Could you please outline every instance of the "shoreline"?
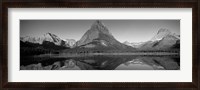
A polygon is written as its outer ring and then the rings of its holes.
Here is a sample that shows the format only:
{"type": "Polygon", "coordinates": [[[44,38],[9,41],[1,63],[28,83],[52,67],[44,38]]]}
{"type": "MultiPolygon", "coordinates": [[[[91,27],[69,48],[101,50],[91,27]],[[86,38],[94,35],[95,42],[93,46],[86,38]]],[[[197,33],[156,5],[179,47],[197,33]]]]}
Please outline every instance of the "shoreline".
{"type": "Polygon", "coordinates": [[[68,53],[54,54],[44,54],[36,56],[36,57],[40,56],[38,57],[48,57],[46,56],[53,57],[61,57],[59,58],[63,57],[67,58],[70,57],[68,58],[73,57],[80,57],[95,56],[180,56],[180,53],[176,53],[162,52],[154,53],[156,52],[152,53],[84,53],[80,54],[74,53],[72,54],[68,53]]]}

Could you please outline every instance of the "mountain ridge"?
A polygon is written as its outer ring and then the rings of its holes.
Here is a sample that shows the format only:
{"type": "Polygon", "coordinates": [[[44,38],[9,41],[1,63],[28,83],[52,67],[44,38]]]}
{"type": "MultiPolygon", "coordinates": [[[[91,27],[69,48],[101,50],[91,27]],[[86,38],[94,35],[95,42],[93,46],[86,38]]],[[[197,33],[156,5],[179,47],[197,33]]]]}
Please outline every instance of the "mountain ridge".
{"type": "Polygon", "coordinates": [[[103,23],[101,21],[97,20],[91,25],[91,26],[84,34],[81,38],[81,39],[76,42],[74,39],[66,39],[64,40],[60,38],[56,35],[48,32],[39,37],[29,37],[31,36],[20,37],[20,41],[24,42],[28,42],[36,44],[46,44],[42,46],[46,46],[50,45],[50,46],[54,45],[64,47],[68,47],[72,49],[74,48],[79,49],[93,49],[112,50],[130,51],[139,50],[151,50],[174,49],[180,49],[180,35],[178,35],[172,32],[168,29],[164,28],[160,28],[154,36],[149,40],[145,42],[130,42],[126,41],[122,43],[117,40],[103,23]]]}
{"type": "Polygon", "coordinates": [[[108,29],[101,21],[97,20],[98,21],[95,21],[87,32],[85,32],[85,33],[80,40],[76,42],[76,47],[92,48],[112,48],[117,50],[128,49],[133,49],[133,48],[124,44],[123,44],[115,39],[113,35],[110,33],[108,29]]]}
{"type": "Polygon", "coordinates": [[[24,42],[28,42],[36,44],[43,44],[45,42],[49,42],[53,43],[58,46],[68,47],[72,47],[73,45],[76,41],[73,39],[67,39],[63,40],[56,35],[48,32],[49,33],[46,33],[39,37],[29,37],[31,36],[20,37],[20,41],[24,42]]]}
{"type": "Polygon", "coordinates": [[[129,42],[125,42],[123,43],[129,45],[138,49],[145,50],[145,49],[148,50],[153,50],[151,49],[159,50],[168,49],[172,49],[173,46],[180,47],[180,43],[179,43],[175,43],[179,41],[180,42],[180,35],[178,35],[174,33],[167,29],[162,28],[160,29],[159,29],[156,35],[155,35],[149,40],[145,42],[133,43],[129,42]]]}

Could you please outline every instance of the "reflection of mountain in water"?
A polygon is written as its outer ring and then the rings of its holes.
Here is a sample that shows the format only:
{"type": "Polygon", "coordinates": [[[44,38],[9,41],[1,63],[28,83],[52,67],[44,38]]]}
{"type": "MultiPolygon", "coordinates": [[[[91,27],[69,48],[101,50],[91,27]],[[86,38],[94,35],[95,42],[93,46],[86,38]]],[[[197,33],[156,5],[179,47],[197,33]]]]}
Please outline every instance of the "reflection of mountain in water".
{"type": "Polygon", "coordinates": [[[26,65],[21,65],[20,69],[24,69],[33,70],[37,69],[41,70],[44,69],[51,70],[49,69],[56,70],[81,70],[79,69],[84,70],[164,70],[175,70],[180,69],[180,64],[179,66],[180,60],[180,58],[174,57],[152,57],[130,56],[95,56],[91,57],[74,58],[68,59],[64,58],[61,60],[56,61],[52,62],[49,62],[49,60],[45,60],[39,63],[32,64],[26,65]]]}

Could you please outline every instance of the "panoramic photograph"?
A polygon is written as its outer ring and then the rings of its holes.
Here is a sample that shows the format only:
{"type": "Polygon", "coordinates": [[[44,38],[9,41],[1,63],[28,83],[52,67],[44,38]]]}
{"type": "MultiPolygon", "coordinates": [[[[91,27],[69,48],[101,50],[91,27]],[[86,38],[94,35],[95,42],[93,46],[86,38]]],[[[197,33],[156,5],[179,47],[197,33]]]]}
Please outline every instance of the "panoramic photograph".
{"type": "Polygon", "coordinates": [[[100,20],[20,20],[20,67],[19,65],[20,70],[180,70],[180,20],[114,20],[105,20],[100,20]]]}

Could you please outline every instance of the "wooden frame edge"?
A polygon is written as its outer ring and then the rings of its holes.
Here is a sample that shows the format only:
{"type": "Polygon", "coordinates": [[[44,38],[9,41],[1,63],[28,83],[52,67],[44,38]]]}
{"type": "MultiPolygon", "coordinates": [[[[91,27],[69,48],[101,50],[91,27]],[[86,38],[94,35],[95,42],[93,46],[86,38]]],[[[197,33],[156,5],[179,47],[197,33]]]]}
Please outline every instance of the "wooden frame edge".
{"type": "MultiPolygon", "coordinates": [[[[86,82],[80,83],[12,83],[8,82],[8,68],[6,65],[9,63],[6,61],[8,58],[8,52],[6,52],[2,53],[3,58],[2,69],[2,79],[2,86],[5,88],[20,88],[25,87],[23,88],[34,87],[63,87],[67,88],[76,87],[85,88],[104,87],[109,87],[107,88],[116,87],[127,87],[141,88],[145,87],[145,88],[149,87],[154,87],[161,88],[159,87],[166,88],[199,88],[198,83],[199,82],[198,75],[198,67],[200,67],[197,60],[199,59],[198,56],[199,52],[198,47],[199,49],[199,42],[198,37],[199,33],[197,33],[193,32],[193,58],[193,68],[194,68],[192,72],[194,77],[192,78],[193,82],[191,83],[180,83],[177,85],[174,84],[176,83],[158,83],[154,82],[150,83],[139,82],[135,83],[92,83],[84,83],[86,82]]],[[[2,51],[8,51],[8,26],[7,22],[8,18],[8,10],[7,8],[11,7],[13,3],[9,3],[5,2],[4,4],[3,2],[3,13],[4,11],[2,18],[3,38],[2,41],[2,51]]],[[[82,2],[76,5],[76,3],[65,4],[53,3],[48,3],[53,7],[65,5],[69,5],[69,7],[87,7],[91,5],[91,7],[96,7],[94,6],[102,7],[102,4],[105,8],[106,6],[113,7],[108,5],[117,5],[117,3],[85,3],[82,2]]],[[[197,5],[192,5],[193,11],[193,15],[192,19],[194,24],[193,25],[193,30],[195,30],[199,29],[198,26],[199,19],[195,19],[198,18],[199,13],[197,5]]],[[[21,3],[15,2],[19,4],[15,6],[13,7],[22,7],[23,5],[31,7],[39,7],[37,6],[48,4],[46,3],[21,3]]],[[[142,6],[143,5],[147,5],[144,7],[150,7],[152,6],[148,4],[150,3],[133,3],[135,4],[120,3],[120,5],[128,5],[127,7],[131,7],[134,5],[138,4],[142,6]]],[[[163,7],[168,7],[166,3],[163,4],[159,3],[153,3],[153,5],[158,5],[158,6],[154,8],[158,8],[163,5],[165,6],[163,7]]],[[[185,5],[179,4],[181,3],[177,3],[172,5],[176,5],[176,4],[180,7],[190,7],[190,5],[189,4],[185,5]]],[[[136,7],[139,8],[143,8],[141,7],[136,7]]],[[[196,4],[198,3],[194,3],[192,4],[196,4]]],[[[122,7],[122,8],[126,8],[126,7],[122,7]]]]}

